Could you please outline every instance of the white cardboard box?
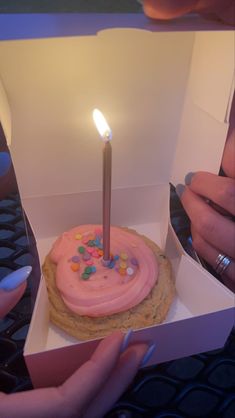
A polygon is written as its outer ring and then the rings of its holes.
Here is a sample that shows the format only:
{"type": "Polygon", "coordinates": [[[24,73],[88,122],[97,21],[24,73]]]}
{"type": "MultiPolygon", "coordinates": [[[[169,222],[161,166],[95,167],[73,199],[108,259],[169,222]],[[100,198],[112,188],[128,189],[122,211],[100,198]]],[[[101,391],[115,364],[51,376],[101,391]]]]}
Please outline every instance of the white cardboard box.
{"type": "MultiPolygon", "coordinates": [[[[39,254],[42,261],[55,237],[63,231],[81,223],[101,223],[101,144],[91,118],[92,108],[99,107],[106,116],[113,131],[113,172],[112,223],[131,226],[155,240],[166,252],[172,263],[176,279],[177,295],[167,318],[163,324],[135,331],[132,341],[157,341],[157,350],[148,365],[222,347],[234,323],[234,295],[186,254],[180,245],[169,223],[169,180],[175,184],[183,182],[185,174],[190,171],[203,170],[218,173],[227,131],[233,81],[233,34],[229,28],[190,17],[166,24],[150,22],[142,15],[75,15],[7,16],[0,19],[0,75],[2,82],[0,93],[0,117],[7,136],[11,139],[11,150],[24,207],[32,224],[38,244],[39,254]]],[[[78,342],[49,323],[46,288],[42,279],[24,351],[26,362],[35,387],[59,384],[90,356],[99,341],[78,342]]]]}

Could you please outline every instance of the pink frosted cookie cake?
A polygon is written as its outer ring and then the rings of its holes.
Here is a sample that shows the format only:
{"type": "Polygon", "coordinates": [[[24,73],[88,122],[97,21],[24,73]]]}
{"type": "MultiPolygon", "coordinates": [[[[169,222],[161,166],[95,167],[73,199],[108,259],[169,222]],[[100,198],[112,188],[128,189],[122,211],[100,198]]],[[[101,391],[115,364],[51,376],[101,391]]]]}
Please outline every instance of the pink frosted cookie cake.
{"type": "Polygon", "coordinates": [[[111,257],[109,262],[104,266],[102,244],[102,228],[97,225],[81,225],[64,233],[57,239],[45,261],[43,271],[47,286],[50,304],[50,313],[51,321],[71,335],[81,339],[90,339],[104,336],[116,329],[126,330],[140,328],[162,322],[165,318],[174,297],[174,284],[172,279],[170,263],[160,249],[154,242],[130,229],[118,227],[111,227],[110,235],[111,249],[111,257]]]}

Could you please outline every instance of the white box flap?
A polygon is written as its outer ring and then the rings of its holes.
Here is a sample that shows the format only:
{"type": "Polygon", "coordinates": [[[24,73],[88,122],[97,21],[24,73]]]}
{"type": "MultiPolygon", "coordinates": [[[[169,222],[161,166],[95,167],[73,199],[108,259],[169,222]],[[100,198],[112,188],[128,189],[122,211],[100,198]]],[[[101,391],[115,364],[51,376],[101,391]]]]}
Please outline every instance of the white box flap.
{"type": "Polygon", "coordinates": [[[189,87],[193,102],[220,122],[227,122],[228,105],[231,104],[230,96],[233,94],[232,88],[232,84],[234,72],[234,33],[232,32],[207,32],[197,33],[193,52],[189,87]]]}
{"type": "Polygon", "coordinates": [[[0,77],[0,120],[8,145],[12,144],[11,143],[11,113],[10,108],[5,90],[2,82],[0,77]]]}
{"type": "Polygon", "coordinates": [[[194,33],[154,33],[133,29],[114,29],[101,32],[96,36],[16,41],[8,41],[0,43],[0,71],[11,103],[13,124],[12,154],[22,197],[63,194],[97,190],[101,190],[102,164],[102,144],[92,120],[92,111],[96,106],[103,111],[113,131],[113,188],[151,185],[169,182],[189,70],[194,38],[194,33]]]}
{"type": "Polygon", "coordinates": [[[185,176],[188,172],[203,171],[208,171],[217,174],[221,164],[221,160],[229,126],[228,122],[229,112],[231,104],[234,64],[234,36],[232,32],[205,32],[201,33],[196,33],[192,56],[190,72],[180,127],[171,180],[173,184],[183,183],[185,176]]]}
{"type": "Polygon", "coordinates": [[[199,171],[206,171],[218,174],[229,125],[225,123],[220,122],[212,117],[211,115],[193,103],[189,95],[186,99],[181,123],[172,174],[172,183],[175,185],[179,183],[184,183],[184,179],[187,173],[199,171]]]}

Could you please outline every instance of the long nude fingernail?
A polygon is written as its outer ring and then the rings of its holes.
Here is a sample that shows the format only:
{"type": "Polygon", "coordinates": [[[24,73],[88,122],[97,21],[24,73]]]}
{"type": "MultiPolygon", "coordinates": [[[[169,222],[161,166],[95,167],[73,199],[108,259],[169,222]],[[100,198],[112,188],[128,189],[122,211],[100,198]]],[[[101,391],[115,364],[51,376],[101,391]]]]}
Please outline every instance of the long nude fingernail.
{"type": "Polygon", "coordinates": [[[156,348],[156,344],[152,344],[147,351],[144,356],[141,362],[140,367],[140,368],[143,367],[147,364],[150,359],[156,348]]]}
{"type": "Polygon", "coordinates": [[[181,198],[182,195],[185,189],[185,186],[182,184],[177,184],[175,189],[178,196],[181,198]]]}
{"type": "Polygon", "coordinates": [[[133,332],[132,329],[129,329],[127,333],[125,335],[123,339],[122,346],[121,344],[120,352],[123,353],[127,348],[130,341],[130,339],[132,335],[133,332]]]}
{"type": "Polygon", "coordinates": [[[189,172],[185,177],[185,183],[186,185],[190,185],[193,177],[195,174],[194,172],[189,172]]]}
{"type": "Polygon", "coordinates": [[[6,291],[12,291],[25,281],[26,281],[32,270],[32,266],[25,266],[9,274],[0,281],[0,289],[6,291]]]}

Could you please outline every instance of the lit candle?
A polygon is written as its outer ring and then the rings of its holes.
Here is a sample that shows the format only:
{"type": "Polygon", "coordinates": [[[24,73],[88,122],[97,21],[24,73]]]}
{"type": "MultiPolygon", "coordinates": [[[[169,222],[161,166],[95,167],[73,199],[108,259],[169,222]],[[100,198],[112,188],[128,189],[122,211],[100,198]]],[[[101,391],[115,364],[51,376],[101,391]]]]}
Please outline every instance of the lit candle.
{"type": "Polygon", "coordinates": [[[103,115],[97,108],[93,112],[93,118],[98,131],[104,142],[103,155],[103,257],[104,261],[108,261],[110,258],[110,228],[111,206],[111,183],[112,161],[112,149],[110,141],[112,138],[112,132],[103,115]]]}

